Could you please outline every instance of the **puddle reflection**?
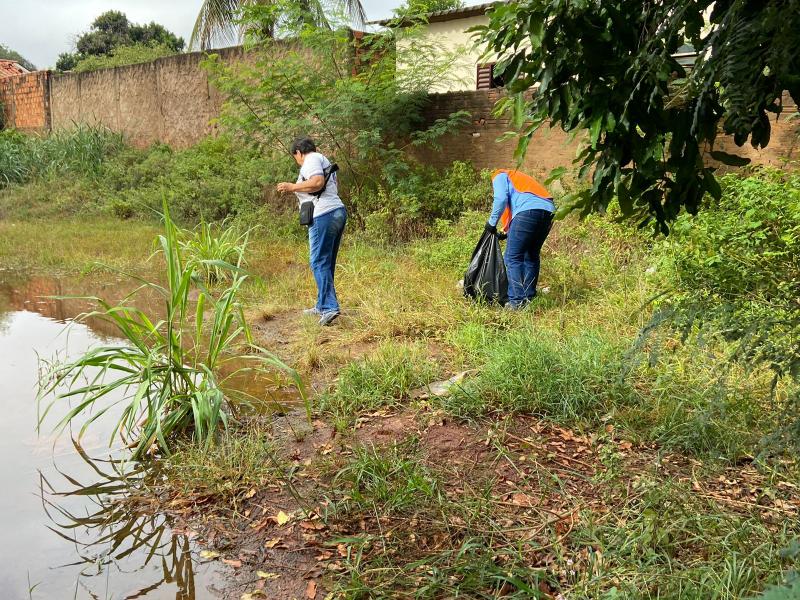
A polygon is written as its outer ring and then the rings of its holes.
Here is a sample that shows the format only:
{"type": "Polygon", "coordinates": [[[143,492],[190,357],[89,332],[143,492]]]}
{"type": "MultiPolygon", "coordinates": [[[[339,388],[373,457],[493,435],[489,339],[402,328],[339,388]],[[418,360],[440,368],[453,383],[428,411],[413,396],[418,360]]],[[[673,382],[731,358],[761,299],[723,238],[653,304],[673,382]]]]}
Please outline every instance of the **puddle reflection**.
{"type": "Polygon", "coordinates": [[[164,515],[148,511],[137,494],[147,478],[155,477],[140,466],[108,458],[101,460],[91,459],[78,444],[74,443],[75,451],[93,478],[87,484],[62,471],[49,476],[40,471],[40,499],[48,520],[47,527],[72,548],[72,562],[56,567],[60,569],[76,569],[74,594],[98,600],[108,598],[109,587],[116,591],[111,597],[125,599],[167,597],[179,600],[193,600],[203,597],[219,597],[221,593],[215,582],[218,578],[214,563],[200,564],[198,549],[187,534],[175,532],[164,515]],[[196,571],[201,576],[202,586],[198,591],[196,571]],[[162,589],[165,594],[154,594],[162,589]]]}

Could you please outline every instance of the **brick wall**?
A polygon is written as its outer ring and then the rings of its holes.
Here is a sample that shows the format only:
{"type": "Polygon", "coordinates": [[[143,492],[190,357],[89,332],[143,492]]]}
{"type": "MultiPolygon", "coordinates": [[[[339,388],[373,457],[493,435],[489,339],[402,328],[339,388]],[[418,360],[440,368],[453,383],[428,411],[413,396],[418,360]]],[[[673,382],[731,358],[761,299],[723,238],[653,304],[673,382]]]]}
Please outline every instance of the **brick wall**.
{"type": "Polygon", "coordinates": [[[0,104],[2,104],[3,116],[2,122],[8,127],[31,133],[50,130],[50,73],[45,71],[31,73],[10,77],[0,78],[0,104]]]}
{"type": "MultiPolygon", "coordinates": [[[[446,136],[441,142],[441,150],[419,150],[416,155],[427,163],[442,167],[449,165],[454,160],[470,160],[478,169],[514,167],[514,152],[517,141],[513,138],[503,142],[496,142],[499,137],[512,128],[507,118],[497,118],[491,113],[495,103],[501,96],[502,92],[495,90],[454,92],[431,95],[426,119],[430,123],[459,110],[465,110],[471,114],[470,124],[457,133],[446,136]]],[[[787,94],[784,100],[785,113],[772,123],[772,134],[769,146],[762,150],[756,150],[748,145],[738,148],[730,137],[719,137],[716,148],[751,158],[755,164],[783,165],[787,161],[800,159],[800,119],[789,117],[797,114],[797,107],[787,94]]],[[[533,137],[521,169],[539,177],[546,176],[554,167],[571,165],[581,138],[571,139],[560,129],[543,126],[533,137]]]]}

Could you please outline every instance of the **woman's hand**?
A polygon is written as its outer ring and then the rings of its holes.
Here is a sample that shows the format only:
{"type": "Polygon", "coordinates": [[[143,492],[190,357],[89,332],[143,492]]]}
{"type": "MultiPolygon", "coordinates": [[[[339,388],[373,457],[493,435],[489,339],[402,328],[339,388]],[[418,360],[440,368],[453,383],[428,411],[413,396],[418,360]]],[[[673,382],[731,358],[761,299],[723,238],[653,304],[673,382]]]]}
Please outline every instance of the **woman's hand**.
{"type": "Polygon", "coordinates": [[[283,193],[288,192],[292,192],[296,191],[296,184],[288,182],[282,182],[277,184],[276,188],[278,192],[283,193]]]}

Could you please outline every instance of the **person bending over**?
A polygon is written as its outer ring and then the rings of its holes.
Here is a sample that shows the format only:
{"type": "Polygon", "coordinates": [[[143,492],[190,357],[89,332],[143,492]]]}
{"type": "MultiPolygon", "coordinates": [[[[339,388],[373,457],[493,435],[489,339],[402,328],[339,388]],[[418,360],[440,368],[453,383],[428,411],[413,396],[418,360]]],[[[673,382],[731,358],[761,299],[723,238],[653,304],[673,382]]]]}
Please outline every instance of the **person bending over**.
{"type": "Polygon", "coordinates": [[[491,214],[485,227],[489,232],[498,233],[497,225],[500,221],[502,233],[507,234],[507,243],[504,257],[509,283],[509,299],[506,307],[510,309],[518,309],[528,304],[536,295],[540,266],[540,255],[541,249],[550,231],[555,207],[551,194],[532,177],[515,170],[498,169],[492,172],[493,195],[494,199],[491,214]]]}
{"type": "Polygon", "coordinates": [[[300,204],[307,201],[314,202],[313,221],[309,228],[310,266],[317,285],[317,301],[315,307],[304,310],[304,314],[318,316],[320,325],[330,325],[340,314],[340,308],[334,285],[335,266],[339,249],[347,218],[347,212],[343,203],[338,194],[338,181],[334,172],[325,184],[325,170],[331,166],[330,160],[318,151],[314,142],[310,137],[300,137],[292,143],[290,151],[300,168],[296,183],[282,182],[277,185],[278,192],[294,192],[300,204]]]}

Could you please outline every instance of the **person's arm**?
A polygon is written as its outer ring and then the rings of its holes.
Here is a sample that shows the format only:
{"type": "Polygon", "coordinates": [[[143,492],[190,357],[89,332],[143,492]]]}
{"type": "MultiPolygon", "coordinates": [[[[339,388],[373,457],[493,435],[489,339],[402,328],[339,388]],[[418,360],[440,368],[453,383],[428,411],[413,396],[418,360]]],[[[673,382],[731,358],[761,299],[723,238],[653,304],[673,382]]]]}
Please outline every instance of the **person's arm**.
{"type": "Polygon", "coordinates": [[[307,156],[300,173],[305,176],[305,180],[298,183],[283,182],[278,184],[277,188],[279,192],[291,192],[312,193],[320,191],[325,184],[324,175],[324,170],[322,158],[318,153],[314,153],[307,156]]]}
{"type": "Polygon", "coordinates": [[[507,174],[501,173],[495,177],[492,183],[493,189],[493,201],[492,210],[488,221],[488,225],[496,228],[498,222],[502,214],[510,199],[509,194],[509,179],[507,174]]]}
{"type": "Polygon", "coordinates": [[[324,185],[324,175],[315,175],[308,179],[298,183],[282,182],[277,185],[277,190],[280,192],[296,192],[313,193],[319,191],[324,185]]]}

